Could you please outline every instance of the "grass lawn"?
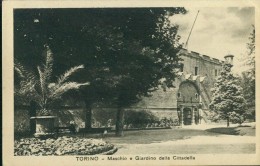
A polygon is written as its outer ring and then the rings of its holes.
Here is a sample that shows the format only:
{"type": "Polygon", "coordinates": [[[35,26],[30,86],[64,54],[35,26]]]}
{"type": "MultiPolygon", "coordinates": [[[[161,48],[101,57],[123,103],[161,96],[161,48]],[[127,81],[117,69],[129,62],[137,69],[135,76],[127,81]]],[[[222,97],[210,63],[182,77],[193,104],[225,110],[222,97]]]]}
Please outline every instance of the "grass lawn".
{"type": "Polygon", "coordinates": [[[255,136],[255,129],[249,126],[243,126],[239,127],[224,127],[214,128],[208,129],[205,131],[216,133],[231,135],[242,135],[251,136],[255,136]]]}

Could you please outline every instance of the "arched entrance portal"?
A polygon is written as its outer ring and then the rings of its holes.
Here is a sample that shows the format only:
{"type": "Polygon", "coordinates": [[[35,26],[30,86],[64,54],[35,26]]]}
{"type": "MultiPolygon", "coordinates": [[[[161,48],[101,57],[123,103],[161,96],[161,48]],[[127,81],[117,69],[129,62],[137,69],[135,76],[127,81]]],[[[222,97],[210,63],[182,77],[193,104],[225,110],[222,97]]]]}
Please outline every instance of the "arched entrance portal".
{"type": "Polygon", "coordinates": [[[185,107],[183,110],[183,119],[184,123],[183,121],[184,125],[191,125],[192,123],[192,112],[191,108],[189,108],[185,107]]]}
{"type": "Polygon", "coordinates": [[[179,89],[177,95],[177,109],[180,116],[179,115],[179,120],[182,126],[183,125],[187,125],[198,124],[199,122],[199,111],[198,111],[200,100],[200,96],[199,89],[196,85],[196,84],[190,81],[185,81],[180,84],[179,89]]]}

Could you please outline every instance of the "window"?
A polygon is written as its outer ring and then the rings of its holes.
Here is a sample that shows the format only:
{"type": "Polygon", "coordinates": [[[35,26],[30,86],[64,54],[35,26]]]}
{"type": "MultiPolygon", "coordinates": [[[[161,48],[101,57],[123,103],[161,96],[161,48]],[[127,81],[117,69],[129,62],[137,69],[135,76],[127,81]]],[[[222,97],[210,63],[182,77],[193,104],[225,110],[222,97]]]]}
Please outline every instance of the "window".
{"type": "Polygon", "coordinates": [[[198,75],[198,67],[195,67],[195,75],[198,75]]]}
{"type": "Polygon", "coordinates": [[[195,99],[197,100],[199,97],[198,93],[195,94],[195,99]]]}
{"type": "Polygon", "coordinates": [[[181,94],[182,93],[178,92],[177,97],[180,98],[181,98],[181,94]]]}
{"type": "Polygon", "coordinates": [[[219,70],[215,69],[215,76],[218,76],[218,71],[219,70]]]}

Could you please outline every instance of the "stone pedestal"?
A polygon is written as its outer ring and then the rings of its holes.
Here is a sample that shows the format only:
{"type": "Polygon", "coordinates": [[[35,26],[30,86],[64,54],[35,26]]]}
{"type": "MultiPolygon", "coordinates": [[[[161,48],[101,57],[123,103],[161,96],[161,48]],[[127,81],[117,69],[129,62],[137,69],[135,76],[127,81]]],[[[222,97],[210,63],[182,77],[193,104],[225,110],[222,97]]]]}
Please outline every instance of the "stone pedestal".
{"type": "Polygon", "coordinates": [[[51,136],[55,134],[55,127],[54,125],[55,119],[58,117],[54,116],[38,116],[34,117],[31,117],[31,119],[34,119],[36,123],[36,130],[34,134],[35,137],[39,137],[44,136],[46,137],[51,136]]]}

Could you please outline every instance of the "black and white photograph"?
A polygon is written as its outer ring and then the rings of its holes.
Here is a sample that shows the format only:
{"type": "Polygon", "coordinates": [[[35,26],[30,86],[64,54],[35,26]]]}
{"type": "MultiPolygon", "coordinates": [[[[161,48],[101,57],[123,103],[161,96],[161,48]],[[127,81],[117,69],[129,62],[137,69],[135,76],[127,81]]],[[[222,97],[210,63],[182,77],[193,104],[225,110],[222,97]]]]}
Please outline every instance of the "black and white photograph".
{"type": "Polygon", "coordinates": [[[259,27],[256,23],[260,5],[255,1],[246,1],[245,5],[237,4],[232,1],[226,5],[206,5],[175,4],[171,2],[167,5],[155,5],[147,3],[140,5],[109,5],[66,5],[66,1],[58,3],[46,2],[46,6],[41,3],[26,1],[20,3],[13,1],[8,7],[8,2],[2,3],[8,18],[3,25],[3,67],[3,108],[4,130],[3,135],[4,141],[8,141],[3,150],[6,158],[5,165],[11,165],[16,160],[28,165],[47,165],[60,163],[62,165],[84,165],[115,164],[134,165],[138,164],[161,165],[206,164],[210,165],[219,164],[260,164],[260,160],[256,157],[259,153],[257,130],[258,122],[256,87],[257,78],[256,73],[257,59],[255,55],[258,50],[256,46],[259,27]]]}

